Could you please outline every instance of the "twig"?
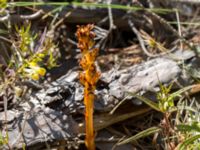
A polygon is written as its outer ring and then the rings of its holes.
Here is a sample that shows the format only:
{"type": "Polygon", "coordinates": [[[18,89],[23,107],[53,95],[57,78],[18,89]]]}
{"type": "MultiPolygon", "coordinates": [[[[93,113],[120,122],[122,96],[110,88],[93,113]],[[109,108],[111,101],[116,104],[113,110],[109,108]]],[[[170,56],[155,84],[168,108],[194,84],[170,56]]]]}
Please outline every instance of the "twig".
{"type": "Polygon", "coordinates": [[[17,20],[15,19],[22,20],[33,20],[40,17],[44,12],[42,11],[44,10],[40,10],[35,13],[30,15],[10,15],[8,12],[6,16],[2,17],[0,17],[0,22],[4,22],[10,20],[17,20]]]}
{"type": "Polygon", "coordinates": [[[110,32],[109,33],[109,29],[108,31],[97,26],[95,26],[94,29],[94,31],[97,37],[94,38],[97,39],[101,39],[96,45],[97,47],[101,47],[103,50],[105,47],[106,40],[110,32]]]}
{"type": "Polygon", "coordinates": [[[11,44],[14,43],[12,41],[2,36],[0,36],[0,39],[5,41],[11,44]]]}
{"type": "Polygon", "coordinates": [[[108,11],[109,23],[109,31],[111,31],[111,30],[116,28],[116,27],[113,22],[113,19],[112,10],[110,6],[112,0],[108,0],[107,3],[108,7],[108,11]]]}
{"type": "Polygon", "coordinates": [[[65,19],[72,14],[70,13],[72,12],[67,12],[69,13],[66,13],[64,17],[58,21],[54,26],[53,24],[53,29],[57,28],[59,25],[63,23],[64,19],[65,19]]]}
{"type": "Polygon", "coordinates": [[[43,13],[43,10],[40,10],[35,13],[30,15],[20,15],[20,19],[25,20],[32,20],[38,18],[43,15],[44,11],[43,13]]]}
{"type": "Polygon", "coordinates": [[[76,42],[69,38],[67,38],[66,41],[71,44],[75,46],[77,46],[77,42],[76,42]]]}
{"type": "MultiPolygon", "coordinates": [[[[180,19],[179,12],[176,8],[175,13],[176,11],[176,16],[177,20],[178,28],[179,37],[182,37],[181,27],[180,24],[180,19]]],[[[180,39],[180,43],[181,51],[183,49],[183,45],[180,39]]]]}
{"type": "MultiPolygon", "coordinates": [[[[5,124],[6,132],[6,138],[10,138],[8,137],[7,136],[8,129],[7,120],[7,113],[8,99],[4,96],[3,95],[4,106],[5,118],[5,122],[6,126],[5,124]]],[[[8,141],[7,145],[10,150],[12,149],[12,148],[9,143],[8,141]]]]}
{"type": "Polygon", "coordinates": [[[99,138],[95,139],[95,142],[101,142],[110,143],[117,142],[122,139],[120,138],[113,137],[111,140],[111,138],[107,139],[109,138],[99,138]]]}
{"type": "Polygon", "coordinates": [[[5,15],[7,16],[1,17],[0,18],[0,22],[4,22],[8,20],[9,18],[9,14],[5,15]]]}
{"type": "Polygon", "coordinates": [[[136,28],[131,20],[129,18],[128,22],[132,30],[136,35],[140,44],[141,47],[145,54],[150,57],[157,57],[162,56],[167,54],[171,54],[172,58],[175,59],[177,58],[175,57],[173,58],[174,55],[173,55],[170,53],[174,51],[176,47],[169,51],[166,51],[162,53],[156,54],[152,54],[146,49],[144,41],[141,36],[139,32],[136,28]]]}
{"type": "Polygon", "coordinates": [[[154,55],[148,52],[148,51],[145,46],[145,44],[141,36],[140,35],[139,31],[135,28],[134,24],[129,18],[128,23],[130,26],[132,30],[136,35],[140,44],[141,47],[145,54],[150,57],[156,57],[160,55],[154,55]]]}
{"type": "Polygon", "coordinates": [[[109,113],[111,115],[115,112],[120,105],[126,100],[127,100],[127,97],[129,96],[127,96],[117,104],[109,113]]]}
{"type": "MultiPolygon", "coordinates": [[[[99,24],[108,20],[106,19],[109,19],[109,29],[107,33],[106,31],[106,35],[103,37],[102,38],[98,43],[98,44],[103,50],[105,47],[105,43],[107,42],[109,34],[113,31],[112,30],[116,28],[116,26],[114,24],[113,18],[112,9],[110,5],[111,5],[112,0],[108,0],[107,2],[108,8],[108,17],[106,17],[97,24],[99,24]]],[[[94,27],[97,28],[97,26],[94,27]]],[[[110,39],[112,38],[111,36],[110,39]]]]}

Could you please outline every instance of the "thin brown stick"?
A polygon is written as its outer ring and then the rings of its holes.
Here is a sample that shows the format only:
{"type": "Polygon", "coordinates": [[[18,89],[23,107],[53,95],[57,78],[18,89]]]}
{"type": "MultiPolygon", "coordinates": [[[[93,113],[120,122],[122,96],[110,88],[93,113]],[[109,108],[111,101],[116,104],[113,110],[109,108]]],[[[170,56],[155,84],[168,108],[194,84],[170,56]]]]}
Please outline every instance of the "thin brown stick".
{"type": "Polygon", "coordinates": [[[37,12],[30,15],[10,15],[9,13],[5,16],[4,17],[0,17],[0,22],[4,22],[10,20],[32,20],[36,19],[40,17],[44,14],[43,10],[38,10],[37,12]]]}

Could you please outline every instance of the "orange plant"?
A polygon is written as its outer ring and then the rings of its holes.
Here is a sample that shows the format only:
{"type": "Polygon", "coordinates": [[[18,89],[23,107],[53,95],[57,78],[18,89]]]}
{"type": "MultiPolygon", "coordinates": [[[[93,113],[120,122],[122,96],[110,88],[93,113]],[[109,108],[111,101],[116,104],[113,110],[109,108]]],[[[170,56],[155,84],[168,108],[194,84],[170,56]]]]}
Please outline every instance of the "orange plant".
{"type": "Polygon", "coordinates": [[[93,108],[95,95],[94,92],[96,88],[96,84],[100,76],[100,74],[97,70],[95,65],[95,61],[99,50],[98,48],[93,48],[94,46],[94,39],[95,35],[92,31],[92,30],[94,26],[95,25],[89,24],[85,26],[78,26],[78,31],[77,29],[76,35],[78,39],[78,47],[81,51],[82,56],[79,63],[83,70],[84,71],[80,73],[80,81],[81,83],[84,87],[84,94],[85,114],[85,122],[86,134],[85,143],[88,150],[95,150],[95,145],[94,141],[95,135],[94,136],[93,117],[93,108]]]}

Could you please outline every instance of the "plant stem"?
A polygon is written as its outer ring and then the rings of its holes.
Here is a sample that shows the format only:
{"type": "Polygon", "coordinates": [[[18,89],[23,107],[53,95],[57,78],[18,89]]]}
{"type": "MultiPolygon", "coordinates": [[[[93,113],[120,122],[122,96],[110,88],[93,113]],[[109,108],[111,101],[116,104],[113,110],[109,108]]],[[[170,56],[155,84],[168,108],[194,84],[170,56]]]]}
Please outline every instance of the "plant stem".
{"type": "Polygon", "coordinates": [[[78,38],[78,48],[80,48],[82,55],[82,56],[79,63],[83,70],[84,71],[79,74],[80,81],[84,87],[84,94],[85,114],[86,134],[85,143],[88,150],[95,150],[95,145],[94,141],[95,135],[94,136],[93,118],[94,100],[95,96],[94,92],[96,88],[96,84],[99,79],[100,75],[100,74],[97,70],[95,64],[95,60],[99,49],[95,48],[91,48],[94,46],[94,40],[95,34],[91,31],[94,27],[94,25],[89,24],[85,26],[79,26],[77,31],[76,34],[78,38]]]}
{"type": "Polygon", "coordinates": [[[89,150],[95,150],[94,135],[93,118],[94,97],[94,93],[88,90],[88,87],[90,90],[90,85],[88,84],[86,84],[84,93],[84,97],[85,111],[85,115],[86,131],[86,135],[85,142],[88,149],[89,150]]]}

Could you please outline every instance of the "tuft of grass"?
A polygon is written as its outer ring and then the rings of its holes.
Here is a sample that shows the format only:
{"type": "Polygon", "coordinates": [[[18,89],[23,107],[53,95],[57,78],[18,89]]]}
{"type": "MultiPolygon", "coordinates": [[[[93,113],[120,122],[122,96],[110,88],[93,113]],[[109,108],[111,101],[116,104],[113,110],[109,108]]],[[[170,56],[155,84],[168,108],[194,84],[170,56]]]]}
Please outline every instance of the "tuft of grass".
{"type": "Polygon", "coordinates": [[[10,47],[10,54],[8,53],[4,56],[3,54],[0,59],[4,61],[4,63],[0,65],[0,76],[1,74],[0,82],[1,84],[0,89],[0,93],[2,96],[6,96],[7,91],[8,87],[12,89],[13,93],[15,93],[18,98],[17,93],[21,93],[20,88],[16,85],[17,81],[18,83],[25,80],[33,80],[37,81],[43,77],[44,77],[46,72],[46,68],[50,68],[55,67],[57,66],[56,61],[58,57],[58,52],[56,48],[56,46],[50,37],[46,36],[46,32],[45,31],[41,38],[37,34],[33,34],[31,30],[31,24],[26,24],[26,25],[18,27],[16,25],[15,30],[16,28],[15,34],[17,38],[12,37],[12,39],[8,41],[12,43],[12,47],[10,47]]]}
{"type": "Polygon", "coordinates": [[[200,117],[199,112],[200,108],[198,103],[195,98],[190,103],[190,104],[187,103],[181,104],[192,108],[193,109],[184,109],[186,111],[182,111],[183,109],[180,109],[180,114],[178,114],[182,121],[175,121],[177,122],[176,127],[176,129],[178,133],[181,140],[180,141],[177,147],[177,149],[183,150],[186,149],[199,149],[200,133],[200,117]],[[189,105],[191,106],[188,106],[189,105]]]}
{"type": "MultiPolygon", "coordinates": [[[[163,118],[160,123],[161,124],[157,127],[152,127],[140,132],[137,134],[129,138],[124,140],[117,145],[119,145],[134,141],[147,136],[151,134],[159,133],[163,138],[164,144],[166,149],[174,149],[179,146],[184,147],[195,140],[198,136],[192,137],[194,138],[189,138],[184,142],[182,144],[178,145],[177,141],[179,141],[179,138],[175,138],[181,136],[175,130],[175,125],[172,120],[171,115],[172,112],[177,111],[177,108],[174,103],[175,99],[183,97],[180,95],[193,87],[194,86],[189,86],[181,89],[173,93],[171,93],[170,94],[173,83],[172,82],[169,86],[165,86],[160,83],[160,92],[157,93],[157,101],[159,102],[154,102],[151,100],[142,96],[135,94],[136,93],[127,92],[129,96],[130,95],[140,100],[149,106],[153,109],[163,114],[163,118]]],[[[180,128],[178,129],[188,129],[189,132],[189,126],[180,125],[176,127],[180,128]]],[[[187,108],[189,110],[193,110],[188,108],[187,108]]],[[[190,127],[190,129],[192,128],[194,127],[190,127]]],[[[195,128],[198,129],[200,128],[195,128]]]]}

